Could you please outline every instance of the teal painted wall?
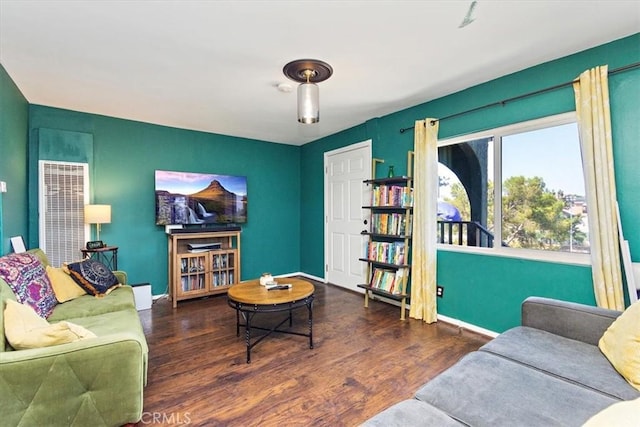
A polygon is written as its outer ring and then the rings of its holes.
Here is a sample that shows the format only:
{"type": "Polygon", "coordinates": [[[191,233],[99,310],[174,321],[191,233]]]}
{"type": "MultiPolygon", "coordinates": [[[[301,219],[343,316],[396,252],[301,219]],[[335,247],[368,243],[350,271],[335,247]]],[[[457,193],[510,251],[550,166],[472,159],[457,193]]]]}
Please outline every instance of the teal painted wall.
{"type": "MultiPolygon", "coordinates": [[[[43,160],[85,163],[89,164],[90,190],[92,190],[93,177],[93,134],[87,133],[55,129],[40,128],[32,130],[29,143],[29,163],[28,167],[30,180],[28,200],[29,208],[29,233],[27,240],[29,248],[39,247],[39,189],[38,185],[39,161],[43,160]]],[[[90,204],[94,201],[89,199],[90,204]]]]}
{"type": "Polygon", "coordinates": [[[93,134],[93,202],[112,205],[112,223],[102,226],[101,239],[109,244],[118,246],[118,268],[128,271],[130,282],[151,282],[154,295],[165,293],[167,289],[167,237],[162,226],[155,226],[154,175],[155,169],[248,176],[248,223],[242,226],[242,279],[258,277],[264,270],[276,274],[296,272],[300,269],[300,170],[299,147],[179,129],[47,107],[31,105],[29,130],[32,135],[40,128],[56,129],[93,134]]]}
{"type": "MultiPolygon", "coordinates": [[[[616,172],[616,185],[621,217],[625,239],[629,240],[632,261],[640,262],[640,119],[640,69],[635,70],[622,73],[609,79],[609,88],[611,101],[612,130],[614,145],[613,149],[614,153],[616,172]]],[[[640,35],[635,40],[635,62],[640,61],[640,35]]]]}
{"type": "MultiPolygon", "coordinates": [[[[407,151],[413,147],[413,131],[400,134],[399,129],[413,126],[415,120],[430,117],[443,117],[530,92],[571,81],[586,69],[603,64],[613,69],[640,61],[640,33],[630,37],[515,73],[363,124],[302,147],[301,162],[305,178],[302,188],[303,216],[307,225],[302,233],[303,241],[314,243],[315,248],[307,247],[301,259],[302,270],[323,277],[323,199],[312,195],[321,194],[323,185],[322,156],[323,152],[371,138],[373,142],[373,156],[385,159],[385,164],[378,171],[377,176],[383,176],[389,165],[394,165],[396,174],[406,174],[407,151]]],[[[520,323],[520,302],[529,295],[547,296],[595,305],[591,284],[591,271],[589,267],[444,251],[438,251],[438,283],[445,287],[445,297],[438,300],[438,313],[499,332],[520,323]]],[[[630,242],[633,260],[640,261],[640,221],[636,221],[640,210],[640,174],[637,167],[640,157],[640,68],[610,76],[609,80],[618,196],[625,236],[630,242]]],[[[575,110],[573,89],[569,87],[441,122],[439,135],[441,139],[569,111],[575,110]]]]}
{"type": "Polygon", "coordinates": [[[520,303],[530,295],[543,296],[595,305],[595,301],[591,285],[591,272],[590,268],[528,260],[450,252],[441,250],[438,254],[437,282],[445,288],[444,297],[438,299],[438,313],[464,321],[499,333],[520,323],[520,303]]]}
{"type": "Polygon", "coordinates": [[[6,181],[8,193],[0,193],[0,255],[11,252],[10,237],[20,235],[26,239],[28,231],[27,208],[27,150],[28,102],[17,87],[4,68],[0,63],[0,181],[6,181]]]}
{"type": "MultiPolygon", "coordinates": [[[[156,169],[248,175],[249,182],[249,222],[243,229],[243,278],[255,277],[265,270],[275,274],[301,271],[324,278],[323,155],[327,151],[369,139],[373,139],[373,155],[386,160],[377,175],[382,177],[388,165],[394,165],[396,174],[406,174],[406,157],[413,144],[413,132],[399,133],[399,129],[412,126],[416,119],[444,116],[572,80],[585,69],[607,63],[611,69],[640,61],[640,34],[534,67],[380,118],[373,118],[365,123],[303,146],[297,147],[178,129],[28,104],[4,70],[0,70],[1,110],[0,119],[0,179],[8,181],[9,191],[3,199],[4,219],[2,246],[7,252],[9,235],[24,234],[31,228],[27,224],[27,134],[32,141],[40,128],[93,134],[93,200],[97,203],[110,203],[113,208],[113,223],[104,226],[101,236],[106,242],[120,246],[120,267],[128,271],[132,282],[152,282],[154,295],[166,292],[166,234],[154,222],[153,174],[156,169]]],[[[594,304],[589,267],[440,251],[438,262],[439,283],[445,287],[445,297],[439,301],[439,313],[500,332],[519,322],[519,304],[527,295],[540,295],[594,304]]],[[[640,174],[637,169],[640,137],[640,70],[633,70],[609,77],[618,195],[626,238],[630,241],[633,259],[640,262],[640,174]]],[[[574,106],[573,90],[568,88],[441,122],[440,137],[444,138],[572,110],[574,106]]]]}

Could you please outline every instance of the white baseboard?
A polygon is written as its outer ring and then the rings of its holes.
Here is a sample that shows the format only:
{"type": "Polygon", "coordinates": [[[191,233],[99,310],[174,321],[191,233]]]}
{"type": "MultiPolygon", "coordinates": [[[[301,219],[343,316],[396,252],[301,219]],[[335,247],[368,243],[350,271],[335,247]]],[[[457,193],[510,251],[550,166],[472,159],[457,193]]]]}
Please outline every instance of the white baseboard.
{"type": "MultiPolygon", "coordinates": [[[[469,323],[447,316],[441,314],[437,314],[437,318],[438,320],[458,327],[464,329],[489,337],[494,338],[499,335],[499,333],[483,328],[473,324],[469,323]]],[[[374,299],[399,307],[402,306],[400,302],[376,295],[374,299]]],[[[410,304],[407,304],[407,309],[410,309],[410,304]]]]}
{"type": "Polygon", "coordinates": [[[295,273],[290,273],[274,276],[277,277],[286,277],[301,276],[317,281],[324,283],[327,281],[323,278],[301,272],[293,272],[295,273]]]}
{"type": "Polygon", "coordinates": [[[477,326],[460,320],[439,314],[437,316],[438,320],[457,326],[460,328],[464,329],[490,337],[494,338],[499,335],[499,333],[477,326]]]}

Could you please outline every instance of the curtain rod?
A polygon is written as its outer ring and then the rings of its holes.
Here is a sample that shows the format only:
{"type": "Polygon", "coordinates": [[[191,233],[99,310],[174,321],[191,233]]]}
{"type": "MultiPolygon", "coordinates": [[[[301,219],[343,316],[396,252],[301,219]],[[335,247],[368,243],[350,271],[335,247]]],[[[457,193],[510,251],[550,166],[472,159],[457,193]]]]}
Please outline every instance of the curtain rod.
{"type": "MultiPolygon", "coordinates": [[[[546,88],[520,95],[510,98],[488,104],[464,111],[445,116],[439,119],[432,120],[432,125],[437,121],[441,121],[471,113],[487,108],[497,106],[503,106],[507,103],[540,94],[556,90],[568,86],[573,85],[574,80],[546,88]]],[[[635,68],[640,67],[640,62],[636,62],[610,71],[607,74],[610,75],[629,70],[635,68]]],[[[405,128],[401,128],[399,133],[403,133],[408,130],[414,129],[415,126],[405,128]]]]}

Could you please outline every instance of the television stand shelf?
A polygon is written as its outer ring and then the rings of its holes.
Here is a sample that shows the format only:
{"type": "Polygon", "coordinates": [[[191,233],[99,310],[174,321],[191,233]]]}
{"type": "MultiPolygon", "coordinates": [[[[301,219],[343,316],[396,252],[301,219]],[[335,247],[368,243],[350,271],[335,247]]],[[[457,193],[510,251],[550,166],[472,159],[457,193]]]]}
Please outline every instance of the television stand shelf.
{"type": "Polygon", "coordinates": [[[169,289],[173,307],[177,307],[178,301],[223,293],[233,284],[240,282],[241,278],[240,263],[240,229],[231,231],[221,231],[180,233],[173,233],[168,236],[168,271],[169,289]]]}
{"type": "Polygon", "coordinates": [[[184,228],[177,228],[171,229],[171,234],[187,234],[204,233],[219,232],[240,231],[241,227],[236,225],[220,226],[210,226],[208,225],[192,226],[189,225],[184,228]]]}

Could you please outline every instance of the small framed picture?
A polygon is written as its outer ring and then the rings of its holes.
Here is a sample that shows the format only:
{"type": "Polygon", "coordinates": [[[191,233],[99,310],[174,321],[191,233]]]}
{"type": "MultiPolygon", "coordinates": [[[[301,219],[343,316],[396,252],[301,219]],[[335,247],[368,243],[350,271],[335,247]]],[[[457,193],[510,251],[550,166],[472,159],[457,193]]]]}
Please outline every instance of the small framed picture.
{"type": "Polygon", "coordinates": [[[10,238],[11,244],[14,252],[17,253],[21,253],[26,252],[26,250],[24,242],[22,236],[15,236],[10,238]]]}

